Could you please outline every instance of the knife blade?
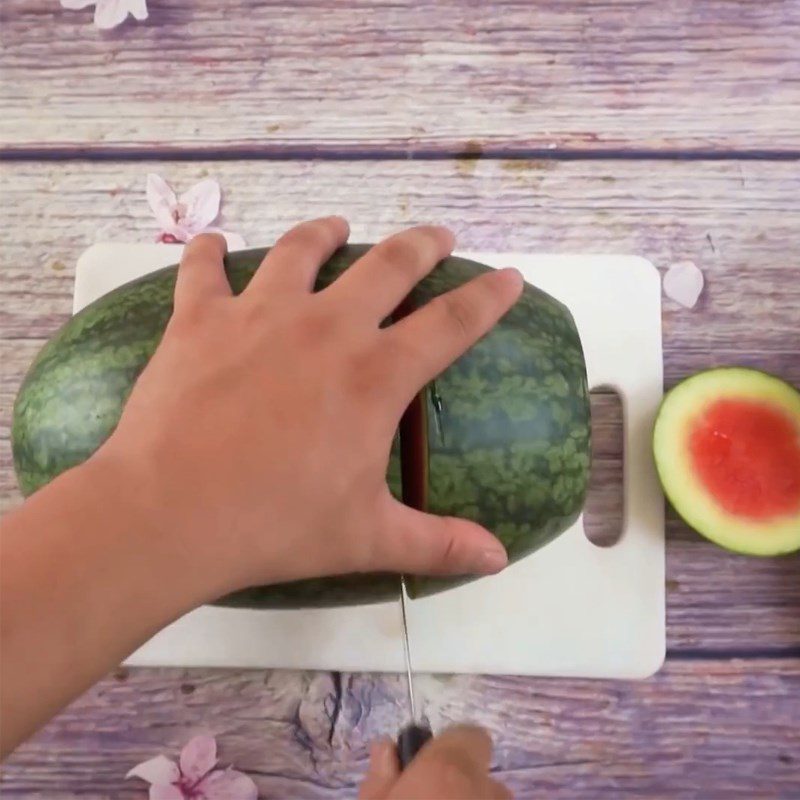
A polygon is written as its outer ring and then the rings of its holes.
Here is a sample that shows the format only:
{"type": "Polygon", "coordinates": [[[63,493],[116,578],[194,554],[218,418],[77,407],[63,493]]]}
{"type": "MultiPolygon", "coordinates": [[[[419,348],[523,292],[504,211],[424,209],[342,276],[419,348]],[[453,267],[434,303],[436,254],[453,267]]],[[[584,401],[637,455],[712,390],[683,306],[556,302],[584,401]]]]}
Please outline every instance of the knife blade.
{"type": "Polygon", "coordinates": [[[400,575],[400,603],[402,619],[402,626],[406,671],[408,700],[410,715],[410,722],[400,730],[397,741],[397,750],[401,770],[406,768],[426,742],[432,738],[432,730],[426,721],[418,717],[415,700],[412,661],[408,625],[408,612],[407,607],[408,599],[405,575],[400,575]]]}
{"type": "MultiPolygon", "coordinates": [[[[423,388],[410,402],[400,420],[399,435],[402,496],[403,503],[413,509],[424,511],[427,506],[427,470],[428,464],[427,441],[427,389],[423,388]]],[[[413,672],[408,624],[408,594],[405,575],[401,574],[399,580],[400,604],[410,720],[399,732],[397,740],[397,751],[401,769],[405,769],[428,740],[432,738],[432,731],[427,721],[418,715],[414,694],[413,672]]],[[[394,323],[407,316],[415,310],[414,298],[409,294],[392,315],[394,323]]]]}

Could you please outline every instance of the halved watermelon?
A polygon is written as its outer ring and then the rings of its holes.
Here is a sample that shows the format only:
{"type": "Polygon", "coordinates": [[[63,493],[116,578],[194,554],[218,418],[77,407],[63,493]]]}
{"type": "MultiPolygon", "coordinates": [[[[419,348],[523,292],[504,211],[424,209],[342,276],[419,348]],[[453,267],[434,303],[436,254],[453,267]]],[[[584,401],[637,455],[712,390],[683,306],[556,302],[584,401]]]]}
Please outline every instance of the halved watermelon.
{"type": "Polygon", "coordinates": [[[800,392],[772,375],[746,368],[720,368],[699,373],[676,386],[664,399],[654,429],[654,454],[660,480],[672,505],[691,527],[719,545],[741,553],[764,556],[783,554],[800,549],[800,392]]]}

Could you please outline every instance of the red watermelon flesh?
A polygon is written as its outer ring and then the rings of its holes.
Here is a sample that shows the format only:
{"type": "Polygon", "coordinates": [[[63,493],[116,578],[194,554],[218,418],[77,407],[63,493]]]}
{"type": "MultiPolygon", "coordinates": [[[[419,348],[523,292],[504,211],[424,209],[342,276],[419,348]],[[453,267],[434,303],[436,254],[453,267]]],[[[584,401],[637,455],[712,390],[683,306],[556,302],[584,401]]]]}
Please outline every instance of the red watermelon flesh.
{"type": "Polygon", "coordinates": [[[773,404],[738,398],[726,398],[715,401],[697,418],[689,437],[689,447],[694,467],[701,481],[726,512],[755,520],[764,520],[800,512],[800,439],[792,420],[783,409],[773,404]]]}

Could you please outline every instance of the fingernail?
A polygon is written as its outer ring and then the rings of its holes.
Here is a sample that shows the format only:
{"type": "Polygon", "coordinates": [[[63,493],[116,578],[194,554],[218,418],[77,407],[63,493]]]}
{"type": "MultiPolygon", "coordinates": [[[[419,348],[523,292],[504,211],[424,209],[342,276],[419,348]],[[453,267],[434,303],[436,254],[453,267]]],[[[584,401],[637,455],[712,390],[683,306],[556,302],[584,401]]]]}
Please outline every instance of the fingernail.
{"type": "Polygon", "coordinates": [[[521,272],[516,267],[507,267],[500,270],[506,277],[511,283],[519,288],[523,286],[524,282],[524,278],[521,272]]]}
{"type": "Polygon", "coordinates": [[[191,239],[187,245],[187,246],[194,242],[199,245],[203,240],[199,237],[207,237],[208,240],[216,240],[217,244],[221,245],[224,252],[227,252],[227,241],[223,235],[215,231],[206,231],[206,232],[199,234],[191,239]]]}
{"type": "Polygon", "coordinates": [[[494,547],[486,549],[482,552],[479,567],[481,572],[485,574],[491,574],[499,572],[507,566],[508,560],[506,551],[501,547],[494,547]]]}

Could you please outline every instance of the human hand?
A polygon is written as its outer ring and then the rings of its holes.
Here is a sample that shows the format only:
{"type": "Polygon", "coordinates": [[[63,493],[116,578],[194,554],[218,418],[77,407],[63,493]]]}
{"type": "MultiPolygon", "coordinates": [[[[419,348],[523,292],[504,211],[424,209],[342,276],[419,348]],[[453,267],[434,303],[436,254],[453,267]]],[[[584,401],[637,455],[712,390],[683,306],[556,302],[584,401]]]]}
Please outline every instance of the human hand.
{"type": "Polygon", "coordinates": [[[507,800],[513,796],[506,787],[489,776],[492,746],[490,737],[483,729],[471,726],[457,726],[446,731],[428,742],[401,774],[394,744],[388,740],[381,740],[372,747],[369,770],[360,788],[358,800],[483,800],[507,800]]]}
{"type": "Polygon", "coordinates": [[[298,225],[278,240],[242,295],[233,297],[223,269],[224,240],[216,235],[201,235],[187,245],[178,273],[173,314],[161,343],[134,388],[116,430],[93,459],[133,484],[163,535],[179,537],[178,547],[202,578],[210,599],[245,586],[340,573],[374,571],[449,574],[483,574],[498,571],[506,564],[505,550],[494,536],[473,522],[432,516],[410,509],[392,497],[385,482],[390,447],[401,416],[415,394],[490,329],[520,295],[523,280],[514,269],[485,274],[439,298],[388,328],[379,326],[423,276],[452,251],[453,237],[445,228],[423,227],[407,230],[377,245],[324,291],[312,292],[317,270],[349,236],[344,219],[332,217],[298,225]]]}

